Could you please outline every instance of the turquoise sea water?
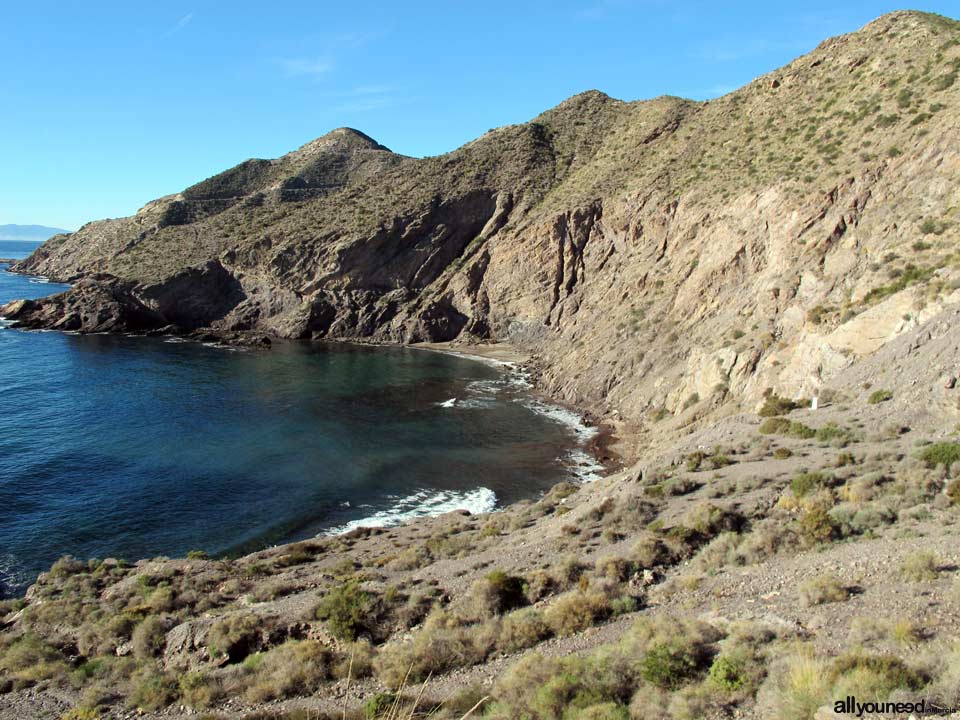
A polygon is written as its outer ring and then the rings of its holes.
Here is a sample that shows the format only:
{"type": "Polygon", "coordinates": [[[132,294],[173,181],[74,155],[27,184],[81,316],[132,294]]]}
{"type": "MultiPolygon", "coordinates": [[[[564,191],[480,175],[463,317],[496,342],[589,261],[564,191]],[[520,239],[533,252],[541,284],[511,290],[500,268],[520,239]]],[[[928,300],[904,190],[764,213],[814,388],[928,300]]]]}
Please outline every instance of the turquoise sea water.
{"type": "MultiPolygon", "coordinates": [[[[347,528],[354,524],[388,524],[421,514],[460,508],[480,511],[537,494],[573,472],[579,440],[567,417],[537,403],[516,373],[502,367],[423,350],[277,342],[272,351],[241,351],[169,339],[31,332],[0,328],[0,595],[15,594],[59,556],[140,558],[158,555],[181,555],[193,549],[226,554],[347,528]]],[[[19,297],[38,297],[64,288],[0,270],[0,303],[19,297]]],[[[0,257],[25,256],[30,249],[19,243],[0,243],[0,257]]]]}

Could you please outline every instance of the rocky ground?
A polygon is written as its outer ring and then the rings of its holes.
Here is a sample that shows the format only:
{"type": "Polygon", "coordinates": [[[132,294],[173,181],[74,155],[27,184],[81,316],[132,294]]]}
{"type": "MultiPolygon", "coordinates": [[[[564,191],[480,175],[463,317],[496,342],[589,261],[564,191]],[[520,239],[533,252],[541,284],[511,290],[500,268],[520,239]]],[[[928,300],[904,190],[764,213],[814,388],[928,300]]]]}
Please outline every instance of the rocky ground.
{"type": "MultiPolygon", "coordinates": [[[[266,550],[234,561],[156,559],[125,569],[78,566],[56,568],[29,591],[27,607],[7,617],[8,633],[38,633],[89,654],[84,644],[153,665],[172,678],[196,675],[225,694],[168,696],[172,705],[159,711],[137,710],[130,697],[123,675],[102,681],[129,699],[116,707],[94,675],[65,682],[58,674],[0,696],[0,717],[56,717],[99,693],[102,717],[191,717],[203,712],[228,719],[266,711],[276,718],[353,710],[396,685],[414,667],[407,689],[415,696],[425,679],[428,702],[501,694],[505,676],[526,654],[561,659],[616,645],[642,618],[698,620],[713,628],[748,627],[771,636],[773,651],[750,695],[739,698],[718,691],[696,706],[705,716],[770,717],[777,665],[771,661],[801,644],[824,664],[855,653],[901,658],[929,681],[913,695],[947,700],[960,690],[936,667],[960,636],[957,533],[959,512],[947,469],[924,463],[924,449],[945,441],[958,449],[960,308],[952,307],[943,318],[913,330],[843,376],[817,410],[801,407],[779,415],[795,427],[766,432],[772,418],[740,413],[666,439],[640,461],[584,487],[560,486],[540,500],[481,517],[457,513],[386,530],[358,531],[344,537],[266,550]],[[357,619],[357,635],[371,639],[362,652],[377,656],[356,675],[303,679],[302,684],[257,703],[250,657],[267,657],[290,642],[313,642],[344,659],[358,648],[316,613],[324,598],[353,581],[367,593],[365,612],[378,616],[375,630],[357,619]],[[502,647],[451,651],[450,628],[479,636],[515,613],[537,613],[556,625],[502,647]],[[103,629],[109,608],[162,618],[157,642],[146,650],[103,629]],[[520,610],[498,611],[484,590],[493,570],[524,580],[520,610]],[[217,656],[211,634],[231,618],[254,618],[252,633],[225,656],[217,656]],[[551,608],[592,592],[618,608],[592,611],[564,624],[551,608]],[[101,583],[76,608],[78,592],[99,572],[101,583]],[[437,646],[418,646],[418,638],[437,633],[437,646]],[[197,603],[195,590],[208,592],[209,608],[197,603]],[[448,613],[440,626],[430,619],[441,607],[448,613]],[[804,522],[823,506],[820,524],[804,522]]],[[[493,347],[484,351],[489,357],[516,360],[515,350],[493,347]]],[[[661,698],[663,717],[681,717],[684,713],[661,698]]]]}

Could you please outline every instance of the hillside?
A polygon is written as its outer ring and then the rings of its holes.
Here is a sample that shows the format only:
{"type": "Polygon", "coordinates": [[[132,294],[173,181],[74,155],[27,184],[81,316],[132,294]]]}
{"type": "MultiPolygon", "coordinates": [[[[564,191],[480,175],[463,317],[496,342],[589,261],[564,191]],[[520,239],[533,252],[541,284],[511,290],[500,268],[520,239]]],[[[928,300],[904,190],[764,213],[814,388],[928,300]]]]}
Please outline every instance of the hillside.
{"type": "Polygon", "coordinates": [[[292,718],[356,707],[407,681],[408,706],[424,681],[446,717],[459,717],[484,696],[490,698],[484,718],[810,717],[835,697],[926,697],[944,707],[960,707],[957,563],[960,300],[960,22],[924,13],[897,11],[713,101],[697,102],[671,97],[625,103],[595,91],[580,94],[523,124],[499,128],[446,155],[420,159],[397,155],[360,132],[342,127],[276,160],[253,159],[120,219],[97,221],[51,240],[13,269],[75,283],[63,296],[8,304],[0,312],[21,327],[195,335],[266,344],[268,337],[386,342],[502,343],[528,355],[539,389],[598,417],[614,429],[626,469],[588,487],[560,486],[542,499],[485,517],[449,516],[388,531],[369,531],[266,551],[233,561],[159,559],[130,565],[64,560],[29,591],[26,608],[8,617],[0,673],[12,694],[0,697],[0,717],[14,717],[17,701],[48,713],[81,706],[159,708],[178,703],[240,717],[245,709],[292,718]]]}

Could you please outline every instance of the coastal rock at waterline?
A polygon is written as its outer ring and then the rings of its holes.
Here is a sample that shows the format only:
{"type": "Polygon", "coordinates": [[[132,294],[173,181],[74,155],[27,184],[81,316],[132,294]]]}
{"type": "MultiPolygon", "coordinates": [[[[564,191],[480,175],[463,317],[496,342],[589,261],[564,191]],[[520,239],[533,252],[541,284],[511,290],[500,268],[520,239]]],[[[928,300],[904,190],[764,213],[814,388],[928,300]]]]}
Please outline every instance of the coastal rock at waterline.
{"type": "Polygon", "coordinates": [[[143,331],[159,327],[166,324],[162,316],[139,301],[132,293],[134,283],[107,276],[93,276],[79,281],[70,291],[38,300],[26,300],[16,301],[0,307],[0,314],[13,322],[13,327],[36,328],[47,328],[68,331],[91,332],[125,331],[143,331]]]}

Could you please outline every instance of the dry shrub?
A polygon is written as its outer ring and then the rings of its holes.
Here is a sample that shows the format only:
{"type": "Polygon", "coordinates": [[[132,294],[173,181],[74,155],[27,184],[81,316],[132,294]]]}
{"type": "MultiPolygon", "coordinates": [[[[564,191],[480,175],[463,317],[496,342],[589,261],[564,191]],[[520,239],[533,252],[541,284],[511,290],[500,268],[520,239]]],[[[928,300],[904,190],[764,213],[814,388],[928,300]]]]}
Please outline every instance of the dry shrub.
{"type": "Polygon", "coordinates": [[[534,646],[551,635],[551,629],[540,610],[532,608],[525,608],[505,616],[500,624],[500,630],[497,640],[497,648],[506,652],[514,652],[534,646]]]}
{"type": "Polygon", "coordinates": [[[637,563],[641,568],[651,568],[670,564],[676,560],[675,555],[662,539],[651,535],[647,535],[635,544],[631,553],[631,559],[637,563]]]}
{"type": "Polygon", "coordinates": [[[583,591],[577,590],[565,594],[556,599],[546,610],[544,617],[551,630],[558,636],[570,635],[590,627],[609,616],[611,612],[609,599],[604,594],[592,591],[583,591]]]}
{"type": "Polygon", "coordinates": [[[177,684],[174,678],[147,665],[131,678],[127,695],[127,705],[138,710],[159,710],[169,705],[177,698],[178,692],[177,684]]]}
{"type": "Polygon", "coordinates": [[[943,563],[937,555],[928,551],[921,551],[912,554],[905,558],[900,567],[900,573],[903,579],[913,582],[933,581],[939,577],[940,568],[943,563]]]}
{"type": "Polygon", "coordinates": [[[397,687],[409,673],[409,680],[413,682],[422,681],[431,673],[438,674],[456,668],[469,666],[484,661],[496,644],[495,627],[485,624],[477,626],[463,626],[447,611],[438,609],[431,612],[420,631],[416,633],[411,641],[385,645],[374,663],[377,676],[389,687],[397,687]]]}
{"type": "Polygon", "coordinates": [[[335,658],[330,666],[330,671],[333,678],[342,679],[349,677],[354,679],[368,677],[373,671],[373,667],[377,652],[368,639],[362,639],[352,643],[346,643],[341,647],[341,651],[335,658]]]}
{"type": "Polygon", "coordinates": [[[581,577],[590,567],[577,557],[569,554],[551,567],[551,574],[556,584],[561,588],[567,588],[578,582],[581,577]]]}
{"type": "Polygon", "coordinates": [[[778,518],[765,518],[754,525],[750,532],[745,534],[738,547],[736,553],[739,563],[752,564],[760,562],[775,555],[783,549],[796,547],[798,543],[797,538],[789,524],[778,518]]]}
{"type": "Polygon", "coordinates": [[[634,570],[634,566],[632,562],[623,558],[617,557],[607,557],[597,562],[595,566],[594,572],[596,576],[614,582],[624,582],[634,570]]]}
{"type": "Polygon", "coordinates": [[[801,602],[808,607],[828,603],[846,601],[850,595],[849,589],[835,576],[825,574],[804,582],[800,587],[799,591],[801,602]]]}
{"type": "Polygon", "coordinates": [[[473,583],[468,593],[455,603],[452,610],[461,621],[474,622],[494,617],[526,604],[527,600],[525,593],[524,580],[519,577],[509,575],[501,570],[494,570],[485,577],[473,583]]]}
{"type": "Polygon", "coordinates": [[[245,664],[252,673],[252,680],[245,695],[250,702],[258,703],[291,696],[313,694],[323,682],[330,678],[331,653],[320,643],[310,640],[291,640],[278,647],[267,652],[251,656],[245,664]]]}
{"type": "Polygon", "coordinates": [[[211,656],[216,657],[227,656],[229,663],[241,661],[260,646],[262,619],[251,612],[223,617],[212,626],[207,636],[207,647],[211,656]]]}
{"type": "Polygon", "coordinates": [[[224,695],[224,689],[221,683],[215,678],[203,672],[189,672],[180,676],[178,684],[178,693],[182,702],[195,709],[201,709],[210,707],[224,695]]]}
{"type": "Polygon", "coordinates": [[[27,687],[37,682],[59,676],[66,671],[65,659],[55,648],[36,635],[27,634],[5,647],[0,655],[0,671],[12,679],[14,688],[27,687]]]}
{"type": "Polygon", "coordinates": [[[165,641],[164,625],[162,620],[155,616],[148,616],[133,630],[132,641],[135,656],[140,659],[148,659],[153,657],[163,648],[165,641]]]}
{"type": "Polygon", "coordinates": [[[808,720],[813,717],[816,710],[831,701],[827,664],[814,656],[808,648],[800,647],[793,654],[784,656],[773,664],[767,679],[761,686],[758,692],[758,704],[762,717],[774,717],[784,720],[808,720]]]}
{"type": "Polygon", "coordinates": [[[724,532],[717,536],[699,551],[693,562],[695,569],[702,571],[716,570],[727,565],[736,565],[743,564],[742,557],[736,552],[743,537],[734,532],[724,532]]]}

